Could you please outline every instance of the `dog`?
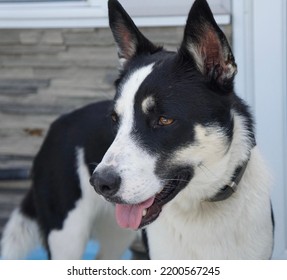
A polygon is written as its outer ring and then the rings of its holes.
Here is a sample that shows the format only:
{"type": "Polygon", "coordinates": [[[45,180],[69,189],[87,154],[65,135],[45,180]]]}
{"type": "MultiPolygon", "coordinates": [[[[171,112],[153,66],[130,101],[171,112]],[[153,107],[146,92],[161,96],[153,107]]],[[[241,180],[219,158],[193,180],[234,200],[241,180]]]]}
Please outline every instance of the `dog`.
{"type": "Polygon", "coordinates": [[[177,52],[172,52],[154,44],[141,33],[125,10],[117,0],[109,0],[109,22],[117,47],[121,67],[119,78],[115,83],[116,91],[114,100],[91,105],[63,117],[53,124],[34,163],[33,174],[33,186],[19,208],[15,210],[4,231],[1,243],[3,258],[21,258],[35,240],[43,241],[51,259],[76,259],[81,257],[88,238],[97,238],[103,246],[98,258],[109,259],[117,258],[136,237],[138,232],[143,231],[150,259],[268,259],[272,256],[274,223],[270,198],[270,175],[256,144],[253,118],[249,108],[234,92],[234,80],[237,68],[233,54],[225,36],[216,23],[206,0],[196,0],[192,6],[188,16],[181,44],[177,52]],[[100,162],[90,173],[87,165],[92,162],[100,162]]]}

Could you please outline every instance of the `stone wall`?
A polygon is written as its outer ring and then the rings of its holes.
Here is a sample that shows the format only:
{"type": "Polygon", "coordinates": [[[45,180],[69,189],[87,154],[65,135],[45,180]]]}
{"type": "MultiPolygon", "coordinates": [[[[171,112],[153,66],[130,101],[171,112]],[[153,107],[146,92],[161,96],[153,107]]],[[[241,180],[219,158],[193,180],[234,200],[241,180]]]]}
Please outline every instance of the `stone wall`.
{"type": "MultiPolygon", "coordinates": [[[[27,174],[31,165],[32,160],[40,146],[51,122],[61,114],[65,113],[89,103],[113,97],[114,92],[113,83],[117,75],[118,63],[113,39],[109,29],[36,29],[30,30],[23,29],[19,30],[0,30],[0,178],[7,175],[12,170],[15,176],[15,168],[18,174],[27,174]]],[[[143,31],[148,38],[157,43],[164,44],[166,48],[175,50],[179,46],[182,36],[183,28],[179,27],[167,28],[144,28],[143,31]]],[[[224,26],[225,31],[230,38],[230,26],[224,26]]]]}

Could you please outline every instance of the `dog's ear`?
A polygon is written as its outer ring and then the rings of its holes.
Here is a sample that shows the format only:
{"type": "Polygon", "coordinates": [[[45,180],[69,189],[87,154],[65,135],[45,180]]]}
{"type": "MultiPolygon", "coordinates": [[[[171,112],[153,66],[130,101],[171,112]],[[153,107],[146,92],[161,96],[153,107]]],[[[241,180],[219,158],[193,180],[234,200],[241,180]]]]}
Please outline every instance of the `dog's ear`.
{"type": "Polygon", "coordinates": [[[108,4],[109,12],[109,23],[116,43],[118,48],[118,54],[121,66],[124,67],[126,63],[132,58],[137,55],[143,53],[148,54],[152,54],[163,48],[156,46],[152,43],[141,33],[125,10],[117,0],[109,0],[108,4]]]}
{"type": "Polygon", "coordinates": [[[185,28],[183,41],[180,49],[180,53],[192,57],[198,69],[203,75],[207,76],[210,81],[221,86],[230,85],[230,82],[232,82],[237,71],[237,67],[231,50],[227,40],[224,34],[220,29],[215,20],[208,4],[205,0],[196,0],[193,5],[190,11],[185,28]]]}

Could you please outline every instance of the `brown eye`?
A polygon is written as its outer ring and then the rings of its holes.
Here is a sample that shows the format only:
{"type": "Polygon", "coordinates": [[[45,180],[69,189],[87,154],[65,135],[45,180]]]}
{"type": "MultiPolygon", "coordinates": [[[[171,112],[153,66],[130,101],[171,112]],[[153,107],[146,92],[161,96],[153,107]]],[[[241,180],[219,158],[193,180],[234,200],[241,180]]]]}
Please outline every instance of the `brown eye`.
{"type": "Polygon", "coordinates": [[[111,118],[113,122],[118,122],[119,117],[118,116],[114,111],[111,115],[111,118]]]}
{"type": "Polygon", "coordinates": [[[166,126],[171,125],[174,121],[175,120],[171,118],[161,117],[160,116],[158,123],[158,125],[162,126],[166,126]]]}

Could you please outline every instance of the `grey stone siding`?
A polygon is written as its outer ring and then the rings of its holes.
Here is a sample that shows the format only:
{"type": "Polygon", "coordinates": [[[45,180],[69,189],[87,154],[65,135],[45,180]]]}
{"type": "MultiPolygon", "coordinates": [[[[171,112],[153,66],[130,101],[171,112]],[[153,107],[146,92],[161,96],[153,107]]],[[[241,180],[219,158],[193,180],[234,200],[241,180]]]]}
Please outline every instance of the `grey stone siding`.
{"type": "MultiPolygon", "coordinates": [[[[117,75],[118,64],[115,47],[111,33],[109,29],[94,29],[38,29],[0,30],[0,171],[11,169],[29,169],[33,158],[39,149],[50,123],[61,114],[65,113],[89,103],[104,99],[111,99],[114,93],[113,82],[117,75]]],[[[182,38],[183,28],[179,27],[165,28],[142,28],[146,36],[156,43],[163,44],[167,48],[174,50],[178,47],[182,38]]],[[[230,39],[230,26],[225,26],[224,29],[230,39]]]]}

